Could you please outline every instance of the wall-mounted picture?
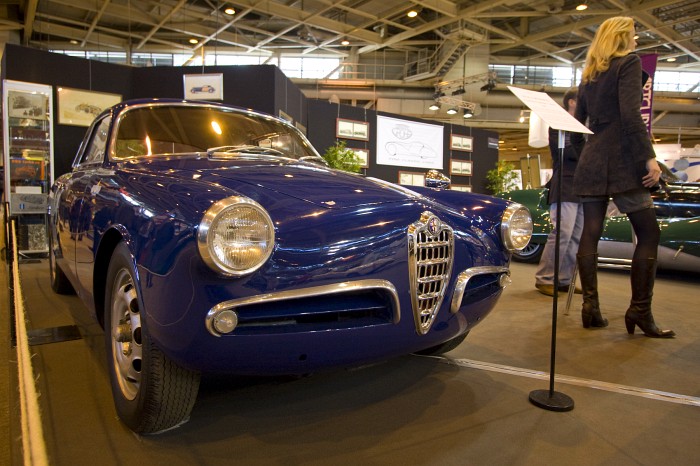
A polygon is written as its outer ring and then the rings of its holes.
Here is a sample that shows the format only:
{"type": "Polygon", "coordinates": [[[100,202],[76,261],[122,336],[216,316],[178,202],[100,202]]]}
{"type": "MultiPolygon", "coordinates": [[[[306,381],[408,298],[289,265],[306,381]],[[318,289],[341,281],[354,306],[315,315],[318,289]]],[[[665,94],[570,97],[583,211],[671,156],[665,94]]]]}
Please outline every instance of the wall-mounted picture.
{"type": "Polygon", "coordinates": [[[451,162],[451,166],[450,173],[453,175],[463,175],[472,176],[472,162],[470,161],[454,160],[454,158],[451,162]]]}
{"type": "Polygon", "coordinates": [[[223,100],[223,73],[214,73],[209,74],[183,75],[184,87],[184,98],[194,100],[223,100]]]}
{"type": "Polygon", "coordinates": [[[293,117],[282,110],[279,110],[278,113],[279,113],[278,117],[290,123],[293,123],[294,121],[293,117]]]}
{"type": "Polygon", "coordinates": [[[368,168],[369,152],[367,149],[364,149],[350,148],[356,155],[359,159],[361,163],[361,168],[368,168]]]}
{"type": "Polygon", "coordinates": [[[122,101],[122,95],[66,88],[58,88],[57,92],[58,98],[58,124],[78,126],[89,126],[92,122],[103,110],[122,101]]]}
{"type": "Polygon", "coordinates": [[[8,92],[8,113],[9,117],[39,120],[46,120],[48,113],[48,96],[44,94],[12,90],[8,92]]]}
{"type": "Polygon", "coordinates": [[[398,182],[400,185],[419,186],[425,186],[425,173],[419,172],[415,172],[399,171],[399,178],[398,182]]]}
{"type": "Polygon", "coordinates": [[[473,137],[454,134],[452,134],[451,139],[450,148],[454,150],[471,151],[473,150],[473,137]]]}
{"type": "Polygon", "coordinates": [[[408,167],[443,170],[443,126],[387,117],[379,115],[377,119],[377,151],[376,158],[377,164],[404,167],[408,167]]]}
{"type": "Polygon", "coordinates": [[[337,130],[336,135],[337,137],[354,139],[365,140],[369,140],[369,123],[365,122],[342,119],[337,119],[337,130]]]}

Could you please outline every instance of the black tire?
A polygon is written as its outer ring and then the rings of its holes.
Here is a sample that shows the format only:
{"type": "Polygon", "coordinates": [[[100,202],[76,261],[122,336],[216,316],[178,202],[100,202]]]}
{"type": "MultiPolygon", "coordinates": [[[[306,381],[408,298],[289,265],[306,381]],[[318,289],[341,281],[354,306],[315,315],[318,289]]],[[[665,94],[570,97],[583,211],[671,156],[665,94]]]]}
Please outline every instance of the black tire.
{"type": "Polygon", "coordinates": [[[145,323],[142,319],[142,300],[135,285],[135,275],[129,250],[123,242],[116,247],[110,261],[105,290],[105,338],[107,361],[115,407],[119,418],[133,431],[140,434],[156,433],[177,427],[187,421],[196,399],[200,378],[199,373],[180,367],[164,355],[150,339],[145,323]]]}
{"type": "Polygon", "coordinates": [[[75,294],[75,290],[65,274],[57,263],[56,258],[53,240],[49,234],[49,267],[51,287],[54,292],[61,295],[75,294]]]}
{"type": "Polygon", "coordinates": [[[465,332],[465,333],[443,343],[420,351],[416,352],[416,354],[423,355],[436,356],[441,355],[452,350],[456,348],[465,340],[469,333],[470,332],[465,332]]]}
{"type": "Polygon", "coordinates": [[[531,242],[524,249],[520,251],[513,252],[513,259],[518,262],[531,263],[538,263],[542,255],[545,245],[531,242]]]}

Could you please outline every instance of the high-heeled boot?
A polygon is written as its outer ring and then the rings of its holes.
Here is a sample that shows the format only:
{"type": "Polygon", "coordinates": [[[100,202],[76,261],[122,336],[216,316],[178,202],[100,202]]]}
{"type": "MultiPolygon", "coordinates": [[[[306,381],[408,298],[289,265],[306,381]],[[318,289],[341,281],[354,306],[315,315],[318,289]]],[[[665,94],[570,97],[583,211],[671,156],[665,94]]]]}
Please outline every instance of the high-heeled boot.
{"type": "Polygon", "coordinates": [[[656,260],[652,258],[647,259],[635,260],[632,263],[631,274],[632,298],[628,309],[625,315],[625,321],[627,332],[632,335],[636,324],[646,336],[657,338],[670,338],[675,336],[675,332],[671,330],[660,330],[655,323],[651,309],[651,305],[656,268],[656,260]]]}
{"type": "Polygon", "coordinates": [[[595,328],[600,328],[608,326],[608,320],[601,315],[599,304],[597,285],[597,268],[598,254],[577,255],[579,273],[581,284],[583,301],[582,310],[582,323],[584,328],[594,327],[595,328]]]}

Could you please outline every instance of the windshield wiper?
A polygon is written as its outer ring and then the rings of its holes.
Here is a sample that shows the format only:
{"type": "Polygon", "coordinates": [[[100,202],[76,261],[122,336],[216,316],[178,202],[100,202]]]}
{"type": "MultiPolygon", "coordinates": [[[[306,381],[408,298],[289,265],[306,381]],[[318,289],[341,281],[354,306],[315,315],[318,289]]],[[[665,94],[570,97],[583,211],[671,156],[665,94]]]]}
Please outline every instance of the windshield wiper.
{"type": "Polygon", "coordinates": [[[285,156],[284,153],[275,149],[262,147],[253,145],[226,145],[207,149],[207,156],[211,158],[215,156],[221,156],[246,154],[261,155],[285,156]]]}

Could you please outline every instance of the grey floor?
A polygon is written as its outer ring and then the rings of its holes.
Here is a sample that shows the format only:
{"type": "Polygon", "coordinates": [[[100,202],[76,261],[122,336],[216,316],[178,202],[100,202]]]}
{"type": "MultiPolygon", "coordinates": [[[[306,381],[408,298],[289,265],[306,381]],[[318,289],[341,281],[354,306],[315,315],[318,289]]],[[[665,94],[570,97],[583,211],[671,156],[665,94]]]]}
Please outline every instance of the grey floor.
{"type": "MultiPolygon", "coordinates": [[[[628,272],[600,271],[600,290],[604,313],[611,321],[607,329],[585,330],[580,325],[580,296],[576,296],[568,316],[563,296],[559,301],[555,390],[572,398],[576,406],[570,412],[553,412],[536,407],[527,400],[531,390],[549,390],[552,300],[534,289],[534,264],[512,264],[512,283],[491,315],[471,333],[463,344],[444,358],[410,356],[355,370],[334,371],[303,378],[250,379],[205,377],[190,422],[175,431],[140,438],[129,432],[115,417],[105,368],[102,332],[76,297],[53,295],[48,284],[48,266],[45,260],[20,266],[31,330],[78,325],[81,339],[32,346],[47,444],[51,465],[219,465],[226,464],[343,465],[352,464],[375,465],[695,465],[700,463],[700,275],[659,274],[654,301],[657,321],[679,334],[674,340],[657,340],[625,333],[623,317],[629,295],[628,272]]],[[[12,464],[20,465],[15,392],[10,389],[9,429],[12,464]]],[[[3,303],[7,302],[6,286],[0,286],[3,303]]]]}

